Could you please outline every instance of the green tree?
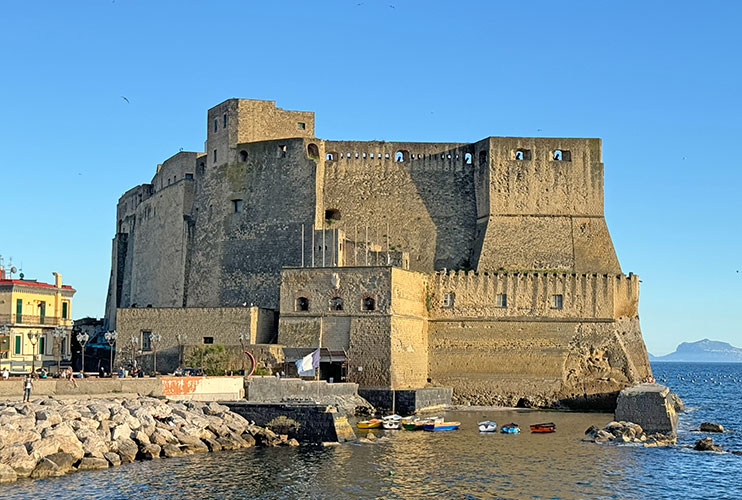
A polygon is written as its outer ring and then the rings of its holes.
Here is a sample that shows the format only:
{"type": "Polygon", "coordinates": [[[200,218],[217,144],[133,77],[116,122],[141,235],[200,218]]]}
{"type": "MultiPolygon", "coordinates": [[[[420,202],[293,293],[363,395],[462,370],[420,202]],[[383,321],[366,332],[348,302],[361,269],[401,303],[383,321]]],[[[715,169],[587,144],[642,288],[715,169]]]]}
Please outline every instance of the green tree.
{"type": "Polygon", "coordinates": [[[190,354],[187,360],[187,365],[189,366],[202,368],[206,375],[213,376],[223,375],[228,366],[228,357],[224,345],[214,344],[195,348],[190,354]]]}

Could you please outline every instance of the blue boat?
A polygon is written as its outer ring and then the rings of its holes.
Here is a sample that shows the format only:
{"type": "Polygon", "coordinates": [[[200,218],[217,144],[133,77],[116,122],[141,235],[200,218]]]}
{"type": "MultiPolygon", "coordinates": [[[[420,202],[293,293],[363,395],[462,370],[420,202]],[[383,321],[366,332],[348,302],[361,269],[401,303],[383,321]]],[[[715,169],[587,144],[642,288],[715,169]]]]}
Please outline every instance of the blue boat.
{"type": "Polygon", "coordinates": [[[503,425],[501,428],[501,432],[504,433],[511,434],[515,434],[519,433],[520,429],[517,423],[510,423],[509,424],[503,425]]]}
{"type": "Polygon", "coordinates": [[[444,431],[457,430],[460,426],[460,422],[432,422],[424,424],[423,429],[426,431],[444,431]]]}

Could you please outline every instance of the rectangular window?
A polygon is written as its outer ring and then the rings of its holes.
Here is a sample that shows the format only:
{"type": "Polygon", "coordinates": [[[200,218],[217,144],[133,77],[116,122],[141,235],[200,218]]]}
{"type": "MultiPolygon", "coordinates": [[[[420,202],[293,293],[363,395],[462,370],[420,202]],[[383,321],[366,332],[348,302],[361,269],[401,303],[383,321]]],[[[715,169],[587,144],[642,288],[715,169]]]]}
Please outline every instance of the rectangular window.
{"type": "Polygon", "coordinates": [[[496,306],[500,308],[506,308],[507,306],[507,295],[505,294],[497,294],[496,297],[496,306]]]}
{"type": "Polygon", "coordinates": [[[45,337],[41,336],[39,337],[38,346],[38,354],[44,355],[45,353],[45,337]]]}
{"type": "Polygon", "coordinates": [[[144,352],[148,352],[152,350],[151,339],[152,332],[151,331],[143,330],[142,333],[142,337],[141,341],[142,351],[144,352]]]}
{"type": "Polygon", "coordinates": [[[232,200],[233,206],[233,213],[240,213],[242,212],[243,204],[243,200],[232,200]]]}
{"type": "Polygon", "coordinates": [[[22,322],[22,316],[23,304],[22,299],[17,299],[16,304],[16,322],[22,322]]]}
{"type": "Polygon", "coordinates": [[[278,148],[278,157],[286,157],[287,155],[287,146],[285,145],[279,145],[278,148]]]}
{"type": "Polygon", "coordinates": [[[214,341],[213,337],[203,337],[203,343],[206,344],[213,344],[214,342],[214,341]]]}
{"type": "Polygon", "coordinates": [[[69,317],[69,303],[65,301],[63,302],[62,303],[62,318],[64,319],[68,319],[69,317]]]}
{"type": "Polygon", "coordinates": [[[185,179],[189,180],[193,180],[194,179],[194,175],[191,173],[186,173],[185,175],[185,179]]]}
{"type": "Polygon", "coordinates": [[[22,336],[15,336],[14,341],[14,354],[19,356],[22,352],[22,336]]]}
{"type": "Polygon", "coordinates": [[[562,309],[563,305],[563,295],[559,294],[554,294],[556,295],[552,295],[551,306],[552,309],[562,309]]]}
{"type": "Polygon", "coordinates": [[[226,112],[223,116],[223,127],[226,128],[227,124],[227,116],[226,112]]]}
{"type": "Polygon", "coordinates": [[[445,293],[443,297],[443,307],[446,308],[452,308],[454,305],[455,294],[453,293],[445,293]]]}
{"type": "Polygon", "coordinates": [[[216,148],[213,152],[213,162],[216,163],[217,161],[217,152],[216,148]]]}
{"type": "Polygon", "coordinates": [[[303,122],[298,122],[298,124],[297,125],[299,130],[305,130],[306,128],[306,124],[303,122]]]}
{"type": "Polygon", "coordinates": [[[214,121],[214,132],[217,132],[218,128],[218,121],[216,118],[214,121]]]}

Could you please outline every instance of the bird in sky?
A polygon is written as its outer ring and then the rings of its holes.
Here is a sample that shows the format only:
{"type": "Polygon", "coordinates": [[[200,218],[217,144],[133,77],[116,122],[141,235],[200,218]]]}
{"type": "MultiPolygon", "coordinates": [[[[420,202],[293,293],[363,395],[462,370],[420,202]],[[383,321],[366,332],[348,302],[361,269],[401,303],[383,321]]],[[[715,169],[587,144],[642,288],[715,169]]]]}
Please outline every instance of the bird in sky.
{"type": "Polygon", "coordinates": [[[129,99],[124,96],[121,96],[122,99],[128,103],[130,103],[129,99]]]}

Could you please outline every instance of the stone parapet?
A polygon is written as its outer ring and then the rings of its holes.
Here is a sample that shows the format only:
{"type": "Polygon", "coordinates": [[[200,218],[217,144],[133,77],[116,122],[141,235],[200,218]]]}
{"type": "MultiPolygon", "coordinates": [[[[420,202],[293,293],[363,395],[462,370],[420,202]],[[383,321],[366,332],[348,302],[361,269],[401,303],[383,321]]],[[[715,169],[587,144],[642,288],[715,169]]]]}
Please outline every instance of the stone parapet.
{"type": "Polygon", "coordinates": [[[658,384],[639,384],[622,390],[619,394],[615,414],[615,420],[633,422],[640,425],[646,433],[657,433],[677,435],[678,418],[669,388],[658,384]]]}

